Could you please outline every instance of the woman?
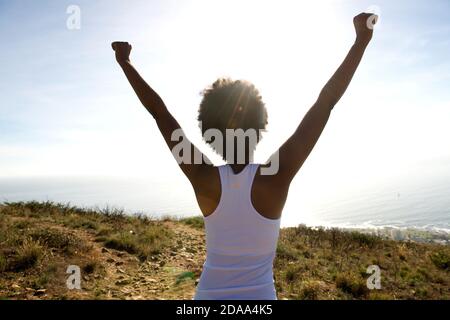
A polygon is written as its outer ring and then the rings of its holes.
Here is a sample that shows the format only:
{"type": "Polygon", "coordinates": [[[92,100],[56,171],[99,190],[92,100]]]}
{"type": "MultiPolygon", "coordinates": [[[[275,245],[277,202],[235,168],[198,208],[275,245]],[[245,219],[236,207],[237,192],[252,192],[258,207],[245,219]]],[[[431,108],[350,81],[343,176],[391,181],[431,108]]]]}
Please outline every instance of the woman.
{"type": "MultiPolygon", "coordinates": [[[[198,117],[204,134],[213,131],[217,134],[214,139],[205,139],[227,162],[226,166],[215,167],[203,156],[198,159],[199,150],[190,144],[189,150],[183,150],[182,160],[178,159],[180,167],[191,183],[205,221],[207,245],[207,257],[194,299],[235,300],[252,299],[267,300],[276,298],[273,276],[273,265],[279,232],[281,215],[288,193],[290,183],[309,155],[319,138],[328,120],[332,110],[346,90],[372,37],[376,16],[364,12],[354,18],[356,39],[343,63],[322,90],[317,100],[306,115],[295,132],[277,151],[278,166],[275,174],[264,173],[264,166],[251,163],[253,151],[261,137],[260,132],[267,126],[267,112],[257,89],[249,82],[220,79],[204,91],[198,117]],[[252,132],[256,132],[256,139],[244,139],[243,154],[236,144],[239,135],[229,136],[230,132],[252,132]],[[227,137],[221,140],[217,136],[227,137]]],[[[178,143],[173,137],[175,132],[181,132],[179,124],[170,113],[162,100],[141,77],[131,64],[129,57],[132,47],[127,42],[114,42],[112,46],[117,60],[142,103],[154,118],[169,148],[174,152],[178,143]]]]}

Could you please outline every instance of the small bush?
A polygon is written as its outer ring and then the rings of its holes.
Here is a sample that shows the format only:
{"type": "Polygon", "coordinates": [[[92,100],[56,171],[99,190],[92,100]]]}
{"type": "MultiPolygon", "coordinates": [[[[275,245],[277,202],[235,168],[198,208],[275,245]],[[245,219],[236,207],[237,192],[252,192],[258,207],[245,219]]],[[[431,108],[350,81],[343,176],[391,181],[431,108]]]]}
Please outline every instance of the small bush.
{"type": "Polygon", "coordinates": [[[12,266],[8,266],[10,270],[15,272],[22,271],[35,266],[38,261],[42,256],[44,252],[43,248],[40,243],[31,239],[26,239],[17,251],[16,256],[11,265],[12,266]]]}
{"type": "Polygon", "coordinates": [[[137,244],[135,239],[135,236],[130,234],[131,233],[123,232],[118,234],[117,234],[107,239],[104,244],[107,248],[123,251],[127,252],[131,254],[135,254],[137,251],[137,244]]]}
{"type": "Polygon", "coordinates": [[[51,264],[33,280],[31,284],[31,287],[37,290],[43,288],[45,288],[51,281],[51,280],[55,279],[55,274],[57,271],[57,267],[55,264],[51,264]]]}
{"type": "Polygon", "coordinates": [[[118,220],[124,220],[126,217],[125,212],[123,209],[115,208],[107,206],[107,207],[98,210],[102,215],[108,218],[118,220]]]}
{"type": "Polygon", "coordinates": [[[169,230],[164,227],[157,225],[149,225],[145,229],[130,233],[131,232],[120,232],[107,237],[104,243],[105,247],[138,255],[141,260],[145,260],[149,257],[160,253],[167,244],[172,234],[169,230]]]}
{"type": "Polygon", "coordinates": [[[0,254],[0,273],[6,271],[7,269],[7,261],[5,256],[1,253],[0,254]]]}
{"type": "Polygon", "coordinates": [[[425,281],[425,280],[424,276],[420,273],[412,272],[414,273],[409,274],[406,280],[407,280],[409,285],[413,287],[419,285],[425,281]]]}
{"type": "Polygon", "coordinates": [[[203,217],[199,216],[195,216],[197,217],[190,217],[181,219],[180,222],[184,223],[184,224],[188,225],[197,229],[204,229],[204,221],[203,217]]]}
{"type": "Polygon", "coordinates": [[[47,273],[42,273],[44,274],[40,274],[34,281],[32,285],[33,288],[36,289],[40,289],[46,286],[50,280],[50,275],[47,273]]]}
{"type": "Polygon", "coordinates": [[[140,245],[139,246],[139,254],[140,258],[144,260],[150,256],[156,254],[160,254],[170,238],[171,234],[166,228],[155,226],[150,226],[140,235],[139,240],[140,245]]]}
{"type": "Polygon", "coordinates": [[[101,226],[97,231],[95,241],[98,242],[106,242],[114,231],[115,230],[108,226],[101,226]]]}
{"type": "Polygon", "coordinates": [[[30,221],[22,220],[20,221],[18,221],[14,223],[12,227],[15,229],[22,229],[20,230],[28,228],[31,224],[30,221]]]}
{"type": "Polygon", "coordinates": [[[421,299],[425,299],[429,297],[429,293],[427,289],[423,288],[418,288],[416,291],[416,295],[421,299]]]}
{"type": "Polygon", "coordinates": [[[177,285],[184,281],[188,279],[192,280],[195,279],[195,274],[192,272],[186,271],[177,276],[176,281],[176,285],[177,285]]]}
{"type": "Polygon", "coordinates": [[[81,244],[81,240],[74,236],[70,234],[64,233],[56,229],[42,229],[33,231],[31,234],[32,239],[38,241],[43,244],[50,248],[60,249],[66,252],[70,252],[72,248],[78,248],[81,244]]]}
{"type": "Polygon", "coordinates": [[[64,225],[74,228],[81,228],[89,230],[97,230],[99,226],[98,227],[98,223],[94,221],[87,217],[71,216],[69,218],[64,221],[64,225]]]}
{"type": "Polygon", "coordinates": [[[330,244],[333,249],[337,248],[339,243],[342,238],[342,231],[337,228],[333,228],[329,231],[330,235],[330,244]]]}
{"type": "Polygon", "coordinates": [[[97,262],[95,261],[90,261],[85,264],[82,269],[84,273],[89,274],[93,274],[97,267],[97,262]]]}
{"type": "Polygon", "coordinates": [[[336,277],[336,286],[344,292],[352,295],[353,297],[358,298],[365,296],[368,292],[368,289],[366,283],[361,279],[356,277],[356,276],[344,274],[341,274],[336,277]]]}
{"type": "Polygon", "coordinates": [[[322,289],[319,281],[305,281],[301,286],[299,298],[303,300],[315,300],[319,299],[320,293],[322,289]]]}
{"type": "Polygon", "coordinates": [[[98,228],[98,224],[96,222],[89,220],[85,220],[81,222],[81,227],[86,228],[84,229],[97,230],[98,228]]]}
{"type": "Polygon", "coordinates": [[[16,214],[28,217],[36,217],[47,216],[52,213],[57,213],[55,212],[61,213],[69,209],[68,205],[57,204],[50,201],[43,202],[33,201],[27,202],[5,202],[4,204],[9,208],[15,212],[16,214]]]}
{"type": "Polygon", "coordinates": [[[381,239],[377,237],[372,235],[360,233],[361,232],[350,232],[350,237],[353,242],[357,242],[360,246],[365,246],[369,248],[373,248],[380,240],[381,239]]]}
{"type": "Polygon", "coordinates": [[[430,255],[430,258],[434,265],[440,269],[445,270],[449,270],[450,262],[450,255],[449,255],[445,252],[441,251],[443,252],[436,252],[430,255]]]}
{"type": "Polygon", "coordinates": [[[299,277],[299,272],[298,268],[294,267],[289,265],[290,266],[287,266],[285,274],[285,280],[289,283],[295,282],[299,277]]]}
{"type": "Polygon", "coordinates": [[[296,250],[290,246],[280,241],[279,240],[277,247],[277,257],[280,259],[285,259],[289,261],[294,261],[298,260],[298,254],[297,250],[296,250]]]}

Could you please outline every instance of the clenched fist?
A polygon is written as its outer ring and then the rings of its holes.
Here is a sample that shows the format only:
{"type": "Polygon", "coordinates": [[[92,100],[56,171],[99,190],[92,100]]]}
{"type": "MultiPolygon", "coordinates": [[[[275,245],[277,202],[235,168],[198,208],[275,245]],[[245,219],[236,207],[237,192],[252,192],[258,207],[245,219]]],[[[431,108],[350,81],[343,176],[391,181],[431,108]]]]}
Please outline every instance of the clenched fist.
{"type": "Polygon", "coordinates": [[[366,42],[368,43],[372,39],[374,27],[378,19],[378,16],[374,14],[366,13],[362,13],[358,15],[353,20],[357,36],[357,40],[360,41],[366,42]]]}
{"type": "Polygon", "coordinates": [[[130,53],[132,49],[132,46],[127,42],[113,42],[112,44],[112,48],[115,52],[116,59],[119,64],[122,63],[131,61],[130,60],[130,53]]]}

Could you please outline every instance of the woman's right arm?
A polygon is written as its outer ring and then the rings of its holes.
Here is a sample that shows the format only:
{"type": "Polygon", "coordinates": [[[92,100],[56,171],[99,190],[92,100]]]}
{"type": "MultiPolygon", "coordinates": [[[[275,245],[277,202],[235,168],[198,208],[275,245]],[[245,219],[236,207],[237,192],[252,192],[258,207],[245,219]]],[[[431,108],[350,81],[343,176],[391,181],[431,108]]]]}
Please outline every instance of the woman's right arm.
{"type": "Polygon", "coordinates": [[[362,13],[354,18],[354,24],[356,32],[356,39],[343,62],[324,87],[321,92],[317,100],[305,116],[294,133],[283,145],[279,151],[280,166],[277,176],[283,184],[291,181],[299,170],[313,149],[321,135],[329,119],[332,110],[341,98],[347,89],[360,63],[364,53],[373,35],[373,28],[369,28],[369,22],[375,23],[377,17],[371,14],[362,13]]]}

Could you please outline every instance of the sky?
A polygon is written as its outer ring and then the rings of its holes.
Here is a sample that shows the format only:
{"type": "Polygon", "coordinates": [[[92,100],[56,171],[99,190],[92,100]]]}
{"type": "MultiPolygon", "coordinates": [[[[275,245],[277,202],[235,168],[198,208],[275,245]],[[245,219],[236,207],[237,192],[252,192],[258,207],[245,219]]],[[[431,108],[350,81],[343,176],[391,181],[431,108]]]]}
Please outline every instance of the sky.
{"type": "MultiPolygon", "coordinates": [[[[153,120],[140,104],[115,61],[110,45],[114,40],[127,41],[133,45],[132,62],[154,89],[158,92],[191,139],[218,165],[221,161],[202,142],[196,119],[201,90],[222,76],[252,81],[261,91],[269,112],[269,128],[256,154],[256,160],[265,161],[293,132],[325,84],[344,58],[354,40],[352,17],[363,11],[375,12],[381,16],[372,41],[348,91],[336,107],[322,137],[291,188],[291,194],[303,192],[312,197],[322,197],[326,194],[338,195],[343,190],[374,186],[382,188],[403,177],[418,179],[450,171],[450,93],[449,89],[450,65],[450,2],[446,0],[410,1],[339,0],[302,2],[298,1],[233,0],[69,1],[0,1],[0,37],[3,43],[0,53],[0,177],[144,177],[150,181],[170,181],[178,186],[180,192],[191,192],[189,183],[180,173],[153,120]],[[80,10],[80,29],[68,29],[67,20],[72,17],[66,8],[75,4],[80,10]]],[[[288,201],[288,207],[297,208],[296,204],[288,201]]]]}

